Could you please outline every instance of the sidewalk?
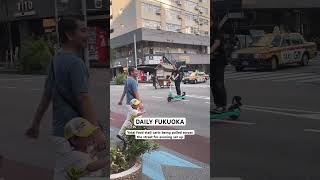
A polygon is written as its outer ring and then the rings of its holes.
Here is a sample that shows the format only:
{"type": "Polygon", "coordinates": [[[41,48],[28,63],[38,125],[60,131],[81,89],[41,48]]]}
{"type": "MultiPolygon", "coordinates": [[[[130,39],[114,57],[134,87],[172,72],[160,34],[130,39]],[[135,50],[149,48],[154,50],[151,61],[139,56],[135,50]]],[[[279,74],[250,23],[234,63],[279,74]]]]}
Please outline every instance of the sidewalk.
{"type": "Polygon", "coordinates": [[[18,70],[17,69],[9,68],[1,66],[0,67],[0,74],[18,74],[18,70]]]}
{"type": "Polygon", "coordinates": [[[21,163],[12,160],[8,160],[4,158],[2,161],[2,167],[0,167],[0,179],[2,178],[5,180],[21,180],[22,178],[25,179],[35,180],[40,179],[46,180],[53,179],[53,171],[47,169],[21,163]]]}

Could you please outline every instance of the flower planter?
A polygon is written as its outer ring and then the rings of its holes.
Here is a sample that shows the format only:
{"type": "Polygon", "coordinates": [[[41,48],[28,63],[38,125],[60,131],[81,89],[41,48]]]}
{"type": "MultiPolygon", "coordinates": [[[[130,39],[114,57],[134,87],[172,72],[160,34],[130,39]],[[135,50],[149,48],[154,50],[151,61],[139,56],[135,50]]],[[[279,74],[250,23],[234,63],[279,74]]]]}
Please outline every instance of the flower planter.
{"type": "Polygon", "coordinates": [[[134,166],[127,170],[116,174],[111,174],[110,176],[110,180],[140,180],[142,177],[142,164],[140,160],[138,160],[135,164],[134,166]]]}

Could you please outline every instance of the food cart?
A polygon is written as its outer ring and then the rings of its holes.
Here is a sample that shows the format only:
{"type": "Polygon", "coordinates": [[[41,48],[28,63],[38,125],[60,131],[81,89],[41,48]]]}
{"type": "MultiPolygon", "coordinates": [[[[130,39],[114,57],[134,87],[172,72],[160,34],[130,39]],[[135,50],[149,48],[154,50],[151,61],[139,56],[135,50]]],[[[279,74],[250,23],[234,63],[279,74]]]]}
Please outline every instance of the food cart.
{"type": "Polygon", "coordinates": [[[170,64],[159,64],[155,69],[155,80],[156,82],[154,84],[155,90],[158,87],[162,88],[167,87],[169,88],[171,83],[170,78],[171,75],[173,70],[173,66],[170,64]]]}

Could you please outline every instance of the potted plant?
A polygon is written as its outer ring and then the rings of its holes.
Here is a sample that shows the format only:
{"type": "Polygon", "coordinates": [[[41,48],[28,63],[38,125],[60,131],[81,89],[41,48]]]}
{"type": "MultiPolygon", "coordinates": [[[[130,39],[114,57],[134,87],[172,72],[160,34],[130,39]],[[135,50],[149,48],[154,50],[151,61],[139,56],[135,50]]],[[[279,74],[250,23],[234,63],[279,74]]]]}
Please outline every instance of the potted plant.
{"type": "MultiPolygon", "coordinates": [[[[149,152],[155,150],[159,148],[159,144],[155,143],[151,140],[143,139],[135,139],[135,135],[124,135],[124,139],[126,143],[125,147],[121,150],[120,148],[116,147],[112,147],[110,150],[111,155],[110,158],[111,165],[110,166],[110,170],[111,174],[110,179],[113,180],[118,180],[131,179],[129,180],[141,179],[142,173],[141,157],[144,153],[149,152]]],[[[146,127],[142,126],[133,126],[125,130],[146,130],[146,127]]],[[[133,124],[133,117],[130,122],[133,124]]]]}

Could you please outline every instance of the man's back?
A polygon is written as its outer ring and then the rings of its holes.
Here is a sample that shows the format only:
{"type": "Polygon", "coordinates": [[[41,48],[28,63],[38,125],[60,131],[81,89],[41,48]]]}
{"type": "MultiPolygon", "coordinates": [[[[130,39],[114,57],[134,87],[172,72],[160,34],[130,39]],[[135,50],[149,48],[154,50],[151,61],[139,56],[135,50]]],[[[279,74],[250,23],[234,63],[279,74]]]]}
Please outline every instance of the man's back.
{"type": "Polygon", "coordinates": [[[88,72],[84,63],[79,57],[71,53],[61,52],[54,57],[53,64],[55,74],[54,78],[53,76],[52,65],[49,70],[48,80],[46,88],[46,93],[51,93],[52,97],[53,105],[53,135],[63,137],[63,130],[66,123],[74,117],[81,117],[79,105],[77,101],[77,97],[82,93],[88,92],[88,72]]]}
{"type": "Polygon", "coordinates": [[[129,104],[132,99],[137,98],[134,96],[134,92],[135,94],[138,90],[138,86],[137,81],[133,78],[129,76],[126,82],[125,87],[126,94],[127,98],[127,104],[129,104]]]}

